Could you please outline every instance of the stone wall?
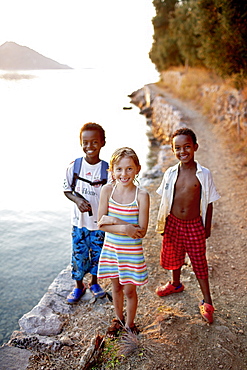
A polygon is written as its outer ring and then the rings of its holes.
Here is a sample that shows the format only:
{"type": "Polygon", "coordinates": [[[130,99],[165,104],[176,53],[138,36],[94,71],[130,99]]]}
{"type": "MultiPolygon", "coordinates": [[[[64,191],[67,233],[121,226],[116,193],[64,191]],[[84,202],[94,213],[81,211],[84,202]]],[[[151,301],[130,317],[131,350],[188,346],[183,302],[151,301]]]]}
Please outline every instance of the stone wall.
{"type": "Polygon", "coordinates": [[[168,166],[171,163],[173,156],[170,145],[170,138],[173,132],[180,127],[187,126],[185,117],[182,114],[175,106],[168,104],[164,97],[159,95],[151,85],[145,85],[145,87],[134,92],[130,96],[131,102],[140,108],[140,114],[146,115],[147,123],[150,128],[150,133],[148,134],[150,142],[153,147],[157,146],[158,150],[155,159],[155,164],[147,171],[142,176],[141,183],[142,187],[147,185],[155,178],[163,176],[164,167],[168,166]]]}
{"type": "MultiPolygon", "coordinates": [[[[204,114],[208,115],[213,123],[224,125],[224,128],[229,129],[236,128],[238,133],[245,137],[247,133],[247,100],[243,92],[240,92],[226,84],[223,83],[219,84],[211,84],[205,83],[200,85],[199,82],[196,86],[197,94],[197,101],[199,103],[204,114]]],[[[179,96],[181,90],[186,84],[187,74],[176,71],[168,71],[161,73],[161,80],[166,86],[171,88],[179,96]]],[[[193,86],[186,86],[188,90],[193,86]]],[[[196,77],[196,70],[195,75],[196,77]]]]}
{"type": "Polygon", "coordinates": [[[160,143],[165,144],[169,142],[171,134],[177,129],[185,125],[185,121],[181,113],[178,109],[173,106],[168,104],[164,98],[160,96],[156,96],[152,103],[153,112],[152,117],[152,131],[154,136],[160,143]]]}
{"type": "Polygon", "coordinates": [[[171,134],[178,128],[186,125],[185,119],[182,114],[177,108],[166,102],[165,98],[156,94],[152,88],[145,84],[145,87],[134,92],[130,95],[131,99],[131,102],[140,108],[140,113],[145,115],[147,119],[147,123],[150,127],[153,137],[149,141],[154,142],[154,138],[160,145],[165,145],[169,142],[171,134]]]}

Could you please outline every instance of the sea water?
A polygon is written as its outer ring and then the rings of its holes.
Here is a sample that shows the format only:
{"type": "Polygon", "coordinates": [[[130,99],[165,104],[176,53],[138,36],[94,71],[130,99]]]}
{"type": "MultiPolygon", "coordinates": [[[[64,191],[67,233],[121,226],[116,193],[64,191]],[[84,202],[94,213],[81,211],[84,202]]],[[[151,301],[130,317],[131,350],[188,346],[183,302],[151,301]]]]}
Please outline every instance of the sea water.
{"type": "Polygon", "coordinates": [[[123,146],[132,147],[138,155],[144,172],[147,168],[147,160],[149,145],[145,118],[139,114],[139,109],[131,104],[128,95],[145,84],[157,81],[157,75],[152,69],[141,74],[136,73],[125,75],[118,71],[94,69],[75,70],[33,71],[18,72],[25,78],[9,79],[0,79],[0,95],[1,99],[0,120],[1,124],[0,147],[1,177],[0,200],[0,298],[0,344],[6,342],[13,331],[19,329],[18,321],[21,316],[32,309],[39,301],[60,271],[70,263],[71,248],[70,203],[63,193],[63,180],[66,168],[71,161],[83,154],[79,142],[79,130],[85,122],[96,122],[104,127],[106,134],[106,145],[101,151],[101,158],[109,161],[112,152],[117,148],[123,146]],[[133,109],[123,110],[125,106],[133,109]]]}

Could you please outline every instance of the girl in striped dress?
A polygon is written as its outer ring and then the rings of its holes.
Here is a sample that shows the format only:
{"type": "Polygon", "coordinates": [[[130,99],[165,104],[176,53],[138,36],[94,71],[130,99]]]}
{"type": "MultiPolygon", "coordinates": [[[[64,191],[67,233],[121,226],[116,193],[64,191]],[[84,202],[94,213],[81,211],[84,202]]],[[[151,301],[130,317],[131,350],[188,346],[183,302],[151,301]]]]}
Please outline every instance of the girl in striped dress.
{"type": "Polygon", "coordinates": [[[142,246],[142,239],[145,235],[148,227],[149,209],[149,194],[144,190],[139,189],[134,182],[141,168],[138,157],[132,149],[125,147],[116,150],[113,154],[109,166],[109,171],[111,171],[113,182],[104,186],[101,191],[98,215],[98,228],[106,232],[104,244],[101,254],[98,267],[98,278],[110,278],[112,283],[112,290],[114,307],[117,318],[113,320],[112,324],[108,330],[108,336],[113,337],[118,335],[121,328],[125,323],[123,311],[124,299],[124,295],[126,298],[126,328],[137,334],[138,330],[134,322],[138,301],[136,287],[147,283],[147,270],[144,258],[142,246]]]}

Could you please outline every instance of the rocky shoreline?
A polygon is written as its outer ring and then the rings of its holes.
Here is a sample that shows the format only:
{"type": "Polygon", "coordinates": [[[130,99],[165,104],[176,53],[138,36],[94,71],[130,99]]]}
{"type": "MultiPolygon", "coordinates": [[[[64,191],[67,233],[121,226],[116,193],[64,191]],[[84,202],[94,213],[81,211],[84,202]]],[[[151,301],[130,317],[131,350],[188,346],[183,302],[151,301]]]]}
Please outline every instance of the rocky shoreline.
{"type": "MultiPolygon", "coordinates": [[[[0,361],[2,370],[27,369],[29,358],[34,351],[58,351],[64,346],[74,345],[69,338],[61,334],[66,320],[74,313],[77,308],[67,304],[66,298],[73,287],[73,281],[71,280],[70,265],[66,269],[62,270],[49,287],[47,292],[33,309],[21,317],[19,321],[20,331],[14,331],[9,341],[0,348],[0,361]]],[[[170,152],[170,147],[167,143],[172,132],[175,128],[180,126],[182,121],[182,116],[177,109],[168,104],[164,99],[158,95],[154,85],[148,85],[130,94],[131,103],[140,108],[140,114],[146,115],[146,121],[151,129],[149,137],[151,146],[155,152],[155,159],[158,147],[158,162],[149,170],[144,174],[140,184],[145,187],[152,183],[154,178],[161,178],[164,164],[171,157],[170,152]]],[[[85,303],[92,304],[94,299],[88,288],[86,295],[81,299],[85,303]]],[[[105,298],[99,302],[102,304],[109,299],[105,298]]]]}
{"type": "MultiPolygon", "coordinates": [[[[149,275],[149,283],[139,289],[139,305],[136,319],[142,330],[138,338],[140,345],[139,353],[124,359],[115,367],[113,361],[117,358],[111,345],[108,362],[117,370],[138,369],[169,369],[184,370],[184,368],[209,370],[213,368],[230,369],[244,369],[247,362],[245,355],[245,334],[244,311],[240,303],[245,300],[245,293],[237,291],[239,284],[235,286],[234,292],[228,286],[229,281],[234,282],[245,276],[238,271],[245,271],[244,259],[239,252],[238,269],[232,268],[232,261],[227,257],[230,252],[227,248],[234,246],[236,253],[241,246],[238,240],[246,240],[244,236],[245,228],[238,229],[239,223],[231,230],[241,235],[230,240],[231,235],[227,235],[227,223],[224,230],[221,214],[230,214],[225,208],[231,200],[220,202],[214,218],[214,237],[210,238],[209,254],[210,260],[210,276],[214,284],[213,294],[217,308],[215,324],[210,327],[202,321],[197,308],[200,291],[195,283],[189,260],[183,267],[183,278],[187,289],[178,297],[169,297],[165,301],[155,295],[155,286],[169,278],[159,266],[158,260],[160,237],[154,230],[159,200],[156,191],[164,169],[175,162],[169,143],[169,135],[177,127],[188,124],[185,118],[172,104],[173,99],[166,95],[166,100],[161,96],[159,88],[152,84],[131,94],[132,103],[138,106],[141,114],[145,114],[151,131],[150,135],[155,165],[143,176],[142,185],[146,187],[151,196],[150,219],[149,230],[143,244],[149,275]],[[162,124],[163,108],[173,113],[176,119],[167,125],[167,119],[162,124]],[[239,305],[237,304],[235,294],[239,297],[239,305]],[[157,116],[157,125],[152,123],[157,116]],[[221,222],[221,229],[217,226],[221,222]],[[218,275],[220,268],[222,272],[218,275]]],[[[90,360],[84,356],[97,356],[96,345],[97,340],[104,342],[104,334],[114,314],[111,300],[107,297],[95,301],[89,290],[78,305],[70,306],[66,304],[66,297],[73,285],[70,275],[70,266],[63,270],[49,287],[47,292],[36,307],[20,319],[21,331],[14,332],[9,342],[0,349],[1,370],[70,370],[74,369],[79,370],[90,368],[90,360]]],[[[204,163],[208,161],[207,149],[211,143],[211,131],[199,116],[193,122],[189,120],[188,125],[200,132],[200,137],[205,146],[201,153],[204,163]]],[[[218,174],[218,164],[222,162],[221,150],[218,157],[213,155],[211,165],[220,182],[222,194],[226,182],[223,171],[218,174]]],[[[110,281],[102,284],[105,290],[110,292],[110,281]]],[[[110,368],[106,365],[96,364],[98,369],[110,368]]],[[[235,188],[239,185],[235,181],[235,188]]],[[[227,176],[227,182],[231,177],[227,176]]]]}

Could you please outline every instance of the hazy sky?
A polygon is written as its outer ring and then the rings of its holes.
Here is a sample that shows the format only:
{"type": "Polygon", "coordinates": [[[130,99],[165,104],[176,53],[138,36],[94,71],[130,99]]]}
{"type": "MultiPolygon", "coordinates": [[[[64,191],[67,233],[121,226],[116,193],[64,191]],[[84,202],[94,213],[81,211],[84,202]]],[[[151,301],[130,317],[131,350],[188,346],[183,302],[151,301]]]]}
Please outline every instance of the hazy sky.
{"type": "Polygon", "coordinates": [[[75,68],[86,67],[94,67],[111,63],[112,67],[121,68],[135,67],[139,65],[143,68],[151,63],[147,56],[152,44],[153,27],[151,21],[155,13],[151,0],[40,0],[2,0],[0,6],[0,45],[7,41],[13,41],[21,45],[28,46],[36,51],[61,63],[70,65],[75,68]]]}

